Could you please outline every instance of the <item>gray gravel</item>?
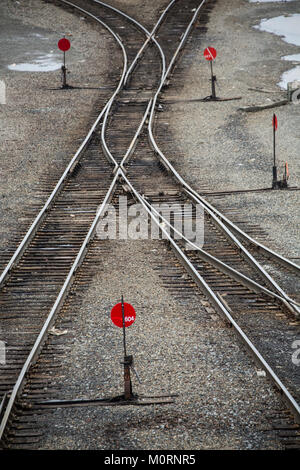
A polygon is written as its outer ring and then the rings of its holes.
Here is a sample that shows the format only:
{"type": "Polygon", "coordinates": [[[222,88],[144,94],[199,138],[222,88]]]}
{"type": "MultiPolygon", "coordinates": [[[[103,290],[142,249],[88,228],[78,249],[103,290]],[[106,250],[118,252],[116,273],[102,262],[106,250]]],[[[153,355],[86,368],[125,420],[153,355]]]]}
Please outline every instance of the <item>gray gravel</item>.
{"type": "MultiPolygon", "coordinates": [[[[109,316],[110,308],[119,301],[123,292],[126,301],[133,304],[137,312],[137,320],[128,332],[129,352],[134,354],[137,369],[143,382],[140,386],[134,378],[134,390],[141,394],[178,393],[177,403],[162,407],[56,410],[53,414],[37,417],[37,421],[44,419],[45,434],[38,448],[45,449],[280,449],[281,445],[274,433],[267,415],[282,408],[278,395],[265,377],[261,377],[249,356],[238,343],[233,332],[225,326],[201,294],[182,293],[176,301],[154,268],[161,263],[176,265],[173,255],[166,251],[165,243],[156,241],[120,242],[109,243],[109,252],[100,252],[89,266],[97,271],[85,289],[78,287],[77,303],[69,302],[63,316],[73,318],[67,327],[69,333],[61,336],[60,343],[69,347],[58,376],[54,376],[52,383],[60,393],[59,398],[107,396],[122,393],[122,370],[119,363],[122,358],[121,331],[112,325],[109,316]]],[[[39,141],[33,123],[29,121],[30,134],[21,135],[19,143],[21,152],[34,142],[38,163],[30,173],[13,168],[14,180],[7,178],[7,199],[14,214],[18,214],[18,205],[21,197],[27,206],[39,176],[38,166],[44,171],[48,155],[55,155],[56,161],[65,154],[65,149],[73,149],[71,135],[85,134],[81,123],[86,121],[87,111],[92,102],[91,94],[82,92],[82,101],[68,99],[63,107],[55,100],[56,110],[63,110],[65,114],[82,108],[82,117],[67,133],[69,141],[60,134],[61,123],[54,126],[48,119],[38,121],[44,128],[45,140],[39,141]],[[24,195],[25,184],[28,184],[28,196],[24,195]]],[[[200,167],[198,132],[200,127],[208,130],[213,122],[218,129],[222,122],[218,112],[207,117],[208,124],[200,118],[199,105],[189,104],[171,107],[176,113],[167,115],[175,133],[175,122],[179,126],[177,110],[185,114],[175,144],[185,150],[186,157],[177,168],[185,175],[190,175],[189,168],[200,167]]],[[[21,2],[24,21],[31,21],[38,26],[56,29],[56,25],[65,14],[71,26],[84,28],[78,40],[78,47],[90,41],[90,27],[80,20],[49,5],[44,18],[37,9],[34,17],[30,16],[40,4],[33,0],[27,10],[25,2],[21,2]]],[[[95,83],[99,71],[93,68],[95,54],[102,54],[103,64],[107,65],[104,49],[90,51],[89,83],[95,83]]],[[[220,38],[229,31],[230,19],[224,23],[221,1],[215,10],[220,38]]],[[[27,85],[32,100],[38,99],[38,92],[30,86],[31,80],[42,79],[21,74],[13,78],[27,85]]],[[[207,164],[204,168],[211,188],[222,187],[215,170],[207,164]]],[[[181,96],[208,94],[206,89],[188,87],[181,96]]],[[[15,229],[11,219],[6,213],[3,218],[6,231],[15,229]]],[[[245,19],[250,6],[244,2],[231,1],[233,5],[244,9],[245,19]]],[[[229,106],[229,115],[236,113],[235,104],[225,103],[224,109],[229,106]]],[[[216,156],[223,147],[213,136],[216,156]]],[[[144,2],[136,0],[138,15],[142,14],[144,2]]],[[[195,184],[203,177],[193,170],[195,184]]],[[[232,178],[231,186],[241,180],[238,175],[232,178]]],[[[64,330],[66,326],[63,320],[55,326],[64,330]]],[[[94,246],[101,248],[106,245],[95,240],[94,246]]],[[[77,73],[86,77],[86,71],[77,68],[77,73]]],[[[98,32],[92,28],[96,44],[98,32]]],[[[19,123],[22,116],[18,114],[14,124],[19,123]]],[[[228,169],[228,161],[218,165],[228,169]]],[[[246,34],[242,25],[239,30],[241,35],[246,34]]],[[[236,19],[243,10],[235,10],[236,19]]],[[[76,278],[80,281],[84,276],[80,272],[76,278]]],[[[229,143],[229,149],[234,151],[233,143],[229,143]]],[[[223,146],[228,141],[223,134],[223,146]]],[[[17,6],[8,2],[9,9],[17,6]]],[[[17,147],[13,147],[12,154],[16,154],[17,147]]],[[[47,95],[47,106],[52,94],[47,95]]],[[[234,145],[239,149],[239,139],[234,145]]],[[[206,140],[207,133],[200,138],[206,140]]]]}
{"type": "Polygon", "coordinates": [[[151,31],[155,23],[159,19],[160,14],[169,3],[169,0],[161,0],[153,2],[145,2],[134,0],[113,0],[108,3],[121,10],[127,14],[132,17],[146,27],[151,31]]]}
{"type": "MultiPolygon", "coordinates": [[[[123,354],[122,331],[113,325],[110,319],[110,310],[123,293],[125,300],[133,305],[137,314],[136,322],[127,330],[127,352],[134,355],[135,365],[142,382],[140,386],[133,375],[133,391],[141,395],[174,393],[178,395],[174,404],[145,407],[92,408],[58,409],[44,420],[45,433],[39,449],[142,449],[146,450],[237,449],[280,449],[280,444],[277,440],[266,415],[282,408],[273,387],[264,377],[260,377],[247,352],[240,347],[232,330],[227,328],[200,293],[183,292],[177,301],[164,286],[155,268],[159,264],[176,264],[174,255],[166,249],[165,242],[153,241],[109,241],[109,251],[105,257],[99,253],[84,269],[85,277],[92,268],[98,266],[98,272],[83,292],[77,284],[76,293],[82,297],[78,308],[78,297],[68,305],[63,318],[72,316],[72,326],[62,338],[62,343],[71,346],[59,371],[59,378],[53,377],[51,383],[56,390],[60,390],[61,398],[90,397],[111,397],[123,393],[121,360],[123,354]],[[136,255],[132,259],[132,249],[136,255]]],[[[91,250],[95,254],[95,245],[103,250],[103,242],[95,241],[91,250]]],[[[66,325],[63,321],[56,324],[57,329],[64,329],[66,325]]]]}
{"type": "MultiPolygon", "coordinates": [[[[1,167],[0,228],[0,241],[2,250],[14,245],[13,235],[27,228],[46,199],[79,145],[93,121],[93,108],[101,93],[94,89],[80,89],[64,91],[48,89],[61,87],[60,71],[42,72],[19,72],[7,70],[6,65],[11,63],[10,50],[13,46],[8,43],[1,53],[0,74],[6,84],[7,94],[6,105],[0,105],[0,136],[1,144],[0,163],[1,167]],[[47,177],[50,181],[46,193],[37,193],[40,182],[44,183],[47,177]],[[24,208],[34,207],[28,219],[24,219],[24,208]]],[[[75,86],[97,87],[111,85],[108,72],[110,62],[109,51],[119,54],[118,49],[108,34],[102,28],[50,4],[35,0],[15,2],[8,0],[2,0],[1,11],[9,22],[18,22],[19,34],[22,34],[22,24],[26,25],[17,56],[26,63],[26,54],[39,51],[38,39],[27,41],[28,27],[32,28],[32,33],[36,32],[48,38],[43,40],[43,48],[56,51],[58,39],[65,33],[70,34],[71,48],[67,55],[67,67],[71,73],[68,77],[68,83],[75,86]]],[[[113,93],[107,90],[107,98],[113,93]]]]}
{"type": "MultiPolygon", "coordinates": [[[[288,162],[290,175],[289,186],[300,186],[300,167],[299,162],[300,142],[299,137],[300,107],[294,104],[248,114],[237,109],[242,106],[267,103],[285,98],[285,93],[277,85],[281,75],[290,65],[286,61],[280,60],[281,56],[298,52],[299,48],[285,42],[278,36],[252,29],[261,19],[292,13],[300,12],[299,2],[261,3],[250,3],[245,0],[231,0],[224,2],[218,1],[209,20],[207,33],[202,35],[200,40],[193,40],[193,53],[183,56],[185,76],[181,86],[176,86],[176,70],[170,87],[164,95],[165,100],[182,100],[202,98],[211,94],[209,65],[203,57],[203,49],[209,45],[215,47],[218,53],[213,72],[217,75],[217,96],[229,98],[242,96],[242,100],[204,103],[200,102],[178,103],[164,106],[165,112],[159,114],[159,118],[173,138],[175,148],[179,148],[181,156],[173,159],[176,170],[197,190],[212,191],[240,190],[271,187],[273,158],[272,151],[272,117],[274,111],[278,117],[277,152],[281,178],[284,162],[288,162]],[[257,87],[273,91],[275,93],[263,93],[250,90],[257,87]]],[[[228,206],[235,207],[252,222],[258,222],[269,235],[269,246],[287,256],[299,258],[299,191],[275,191],[262,193],[227,196],[219,207],[228,206]]],[[[166,154],[172,161],[172,152],[166,150],[166,154]]],[[[160,144],[164,149],[164,142],[161,138],[160,144]]]]}

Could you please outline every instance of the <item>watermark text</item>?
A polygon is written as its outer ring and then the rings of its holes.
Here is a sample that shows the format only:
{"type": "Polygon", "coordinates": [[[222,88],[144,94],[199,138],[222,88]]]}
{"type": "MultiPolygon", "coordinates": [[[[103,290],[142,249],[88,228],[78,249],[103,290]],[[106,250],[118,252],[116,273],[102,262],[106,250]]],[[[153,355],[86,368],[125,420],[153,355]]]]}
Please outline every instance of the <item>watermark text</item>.
{"type": "Polygon", "coordinates": [[[131,199],[127,200],[127,196],[119,196],[118,208],[111,204],[107,205],[104,210],[102,219],[98,223],[96,232],[98,239],[144,240],[149,239],[153,240],[164,239],[171,237],[176,240],[184,240],[186,249],[193,249],[202,248],[204,241],[204,215],[202,206],[198,205],[173,203],[173,204],[164,203],[154,204],[149,207],[149,211],[145,208],[143,204],[135,203],[133,204],[131,199]],[[190,244],[191,241],[194,245],[190,244]]]}

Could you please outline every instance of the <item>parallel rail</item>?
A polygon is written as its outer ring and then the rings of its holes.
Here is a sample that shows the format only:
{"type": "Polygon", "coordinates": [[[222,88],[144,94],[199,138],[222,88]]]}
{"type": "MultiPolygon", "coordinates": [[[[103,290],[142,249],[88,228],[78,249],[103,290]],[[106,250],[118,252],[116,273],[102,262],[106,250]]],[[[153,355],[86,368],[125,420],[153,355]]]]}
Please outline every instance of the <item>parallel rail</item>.
{"type": "MultiPolygon", "coordinates": [[[[157,24],[151,33],[135,22],[144,32],[147,37],[146,41],[139,51],[131,66],[128,66],[125,48],[117,35],[109,28],[105,26],[118,42],[123,52],[124,63],[122,75],[118,87],[99,115],[84,141],[69,164],[57,185],[43,208],[40,212],[2,274],[0,278],[0,288],[4,285],[12,269],[20,259],[29,245],[69,175],[74,169],[83,151],[86,147],[99,123],[103,119],[101,138],[104,151],[113,167],[113,179],[99,210],[96,215],[55,302],[31,351],[20,373],[16,383],[11,393],[7,404],[2,403],[1,408],[5,408],[0,427],[0,441],[3,436],[12,410],[15,403],[21,394],[28,371],[37,358],[47,336],[48,331],[51,326],[67,295],[77,270],[81,264],[88,249],[89,244],[93,237],[98,223],[104,215],[105,209],[113,195],[121,178],[127,184],[135,198],[141,203],[154,222],[159,225],[181,262],[200,288],[208,297],[216,309],[234,328],[236,332],[250,350],[258,362],[279,389],[293,413],[296,419],[300,424],[300,407],[279,378],[234,319],[226,305],[212,289],[195,268],[187,256],[159,222],[158,218],[154,216],[150,206],[136,189],[128,176],[126,167],[134,151],[135,146],[149,116],[148,133],[150,143],[156,154],[187,196],[196,204],[200,204],[230,240],[238,248],[266,282],[273,288],[275,292],[261,285],[212,256],[207,253],[202,253],[206,260],[221,269],[225,270],[227,275],[246,283],[247,287],[255,291],[274,297],[296,314],[300,312],[299,305],[288,296],[239,241],[237,235],[254,244],[267,254],[299,274],[300,268],[295,264],[257,243],[241,231],[224,216],[194,191],[179,175],[157,145],[153,133],[153,122],[158,99],[162,89],[171,72],[174,65],[206,0],[200,3],[193,16],[167,69],[162,48],[155,39],[155,34],[160,23],[164,18],[167,12],[176,2],[173,0],[161,16],[157,24]],[[116,161],[106,142],[105,135],[108,117],[115,99],[124,85],[128,84],[128,76],[132,73],[150,41],[158,47],[162,61],[162,74],[160,83],[154,96],[148,103],[137,130],[126,153],[120,163],[116,161]]],[[[61,2],[78,9],[103,24],[98,18],[72,3],[65,0],[60,0],[61,2]]],[[[118,10],[113,8],[117,12],[125,16],[132,22],[132,19],[118,10]]],[[[94,0],[94,2],[110,7],[102,2],[94,0]]]]}
{"type": "MultiPolygon", "coordinates": [[[[128,61],[125,48],[120,38],[102,21],[94,15],[80,7],[66,0],[60,0],[60,2],[77,9],[97,21],[111,33],[118,43],[122,50],[124,63],[121,77],[118,85],[114,93],[97,118],[84,141],[67,167],[55,188],[51,194],[43,208],[38,215],[2,274],[0,280],[0,288],[4,286],[13,268],[18,262],[28,248],[36,233],[44,220],[47,213],[56,199],[67,179],[69,175],[75,168],[83,152],[87,147],[90,140],[102,119],[103,119],[102,132],[102,144],[104,148],[104,152],[113,166],[115,175],[109,189],[84,241],[70,270],[65,281],[36,341],[21,370],[7,403],[6,398],[1,405],[2,413],[5,408],[0,426],[0,441],[2,438],[9,418],[15,402],[20,395],[29,369],[35,361],[45,341],[48,332],[53,322],[56,315],[61,307],[73,281],[76,271],[82,262],[86,253],[88,245],[95,232],[97,224],[100,219],[107,204],[115,191],[116,184],[122,172],[114,158],[109,151],[105,143],[104,131],[107,117],[113,102],[124,85],[125,77],[127,81],[129,76],[133,71],[135,67],[128,68],[128,61]]],[[[149,40],[153,40],[160,52],[162,63],[162,75],[164,75],[165,69],[165,61],[163,52],[157,42],[153,37],[156,30],[168,11],[175,2],[171,1],[159,19],[151,34],[144,27],[124,13],[112,7],[113,10],[125,18],[133,22],[147,37],[146,42],[143,44],[148,46],[149,40]]],[[[148,105],[138,130],[134,136],[131,144],[121,163],[125,163],[131,154],[140,131],[144,123],[150,108],[151,100],[148,105]]],[[[143,46],[138,52],[133,62],[134,66],[140,58],[145,48],[143,46]]],[[[107,8],[111,8],[109,5],[93,0],[107,8]]]]}
{"type": "MultiPolygon", "coordinates": [[[[80,8],[78,9],[101,24],[115,39],[119,45],[122,51],[124,61],[122,74],[118,85],[115,91],[102,110],[93,124],[87,135],[75,154],[66,168],[60,179],[50,195],[48,199],[40,211],[13,255],[2,273],[0,277],[0,289],[3,287],[9,276],[13,268],[18,262],[31,242],[34,236],[44,220],[47,213],[51,208],[54,202],[70,175],[74,170],[89,142],[108,108],[111,101],[116,95],[122,86],[124,81],[128,66],[126,52],[122,42],[112,29],[99,19],[87,11],[80,8]]],[[[65,0],[59,0],[70,6],[74,6],[72,3],[65,0]]]]}
{"type": "Polygon", "coordinates": [[[266,372],[273,382],[281,392],[284,399],[291,410],[292,411],[297,422],[300,423],[300,406],[273,370],[238,324],[233,318],[228,308],[209,286],[202,276],[198,272],[185,254],[159,221],[159,218],[166,222],[158,213],[156,218],[153,213],[153,212],[145,202],[141,195],[137,192],[131,184],[128,178],[123,174],[122,176],[131,190],[135,197],[143,206],[145,210],[153,221],[157,224],[167,240],[168,240],[181,263],[182,263],[191,276],[199,287],[206,295],[210,300],[218,312],[225,318],[234,329],[237,334],[242,340],[252,354],[255,360],[266,372]]]}

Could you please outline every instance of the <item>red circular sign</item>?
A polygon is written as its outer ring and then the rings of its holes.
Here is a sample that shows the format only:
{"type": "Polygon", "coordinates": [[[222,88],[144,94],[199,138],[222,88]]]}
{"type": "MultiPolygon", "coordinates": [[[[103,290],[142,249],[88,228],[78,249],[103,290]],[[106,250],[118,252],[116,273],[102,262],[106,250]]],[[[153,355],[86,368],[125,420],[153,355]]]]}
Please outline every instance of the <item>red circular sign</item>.
{"type": "Polygon", "coordinates": [[[204,56],[206,60],[210,61],[215,59],[217,55],[217,52],[215,48],[211,47],[207,47],[204,51],[204,56]]]}
{"type": "Polygon", "coordinates": [[[69,40],[67,38],[63,38],[58,41],[58,47],[61,51],[65,51],[64,52],[69,50],[71,45],[69,40]]]}
{"type": "MultiPolygon", "coordinates": [[[[122,303],[120,302],[113,307],[111,311],[111,319],[113,323],[117,326],[121,328],[123,327],[122,308],[122,303]]],[[[133,324],[136,318],[136,313],[132,305],[124,302],[124,304],[123,302],[124,307],[125,327],[128,327],[133,324]]]]}

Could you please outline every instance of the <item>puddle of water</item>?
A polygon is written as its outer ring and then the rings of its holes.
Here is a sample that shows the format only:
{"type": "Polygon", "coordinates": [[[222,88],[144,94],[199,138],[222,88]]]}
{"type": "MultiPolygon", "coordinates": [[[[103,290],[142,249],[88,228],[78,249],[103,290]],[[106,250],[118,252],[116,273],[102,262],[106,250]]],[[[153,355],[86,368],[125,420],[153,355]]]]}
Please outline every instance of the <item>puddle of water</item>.
{"type": "MultiPolygon", "coordinates": [[[[281,37],[283,41],[300,47],[300,14],[293,14],[288,16],[279,16],[274,18],[268,19],[263,19],[260,24],[253,27],[257,29],[275,34],[281,37]]],[[[300,66],[296,66],[296,67],[283,73],[281,77],[281,81],[277,85],[283,89],[287,89],[287,84],[295,80],[300,80],[300,66]]],[[[293,54],[282,57],[283,60],[291,61],[300,62],[300,54],[293,54]]]]}
{"type": "Polygon", "coordinates": [[[287,89],[287,84],[296,80],[300,80],[300,54],[291,54],[293,55],[289,55],[282,57],[282,59],[287,61],[291,61],[295,63],[299,63],[299,67],[298,65],[294,68],[283,73],[281,77],[281,81],[278,84],[279,87],[283,89],[287,89]]]}
{"type": "Polygon", "coordinates": [[[273,18],[267,20],[263,19],[260,24],[253,27],[260,30],[265,31],[281,36],[284,41],[288,43],[300,46],[300,14],[294,14],[289,16],[280,16],[273,18]]]}
{"type": "Polygon", "coordinates": [[[20,20],[4,16],[3,11],[0,5],[0,42],[1,46],[0,61],[0,69],[8,69],[12,71],[33,72],[46,72],[60,69],[62,64],[62,54],[57,48],[57,41],[61,33],[55,33],[45,29],[22,24],[20,20]]]}
{"type": "Polygon", "coordinates": [[[34,60],[30,63],[23,63],[11,64],[7,66],[8,69],[13,71],[38,72],[42,72],[53,71],[57,70],[61,68],[61,63],[56,61],[54,57],[50,54],[45,54],[47,55],[42,55],[38,58],[34,60]]]}
{"type": "Polygon", "coordinates": [[[278,16],[275,18],[271,18],[268,20],[262,20],[259,25],[253,27],[262,31],[266,31],[269,33],[277,34],[277,36],[281,36],[282,40],[290,44],[295,44],[296,46],[300,46],[300,14],[296,13],[289,16],[278,16]]]}
{"type": "Polygon", "coordinates": [[[277,84],[280,88],[287,90],[287,84],[291,82],[300,80],[300,65],[294,68],[283,73],[281,77],[281,81],[277,84]]]}
{"type": "Polygon", "coordinates": [[[282,59],[287,61],[300,62],[300,54],[293,54],[291,55],[283,56],[282,59]]]}

